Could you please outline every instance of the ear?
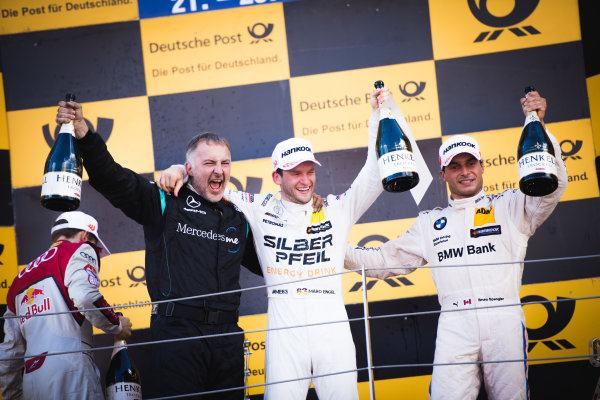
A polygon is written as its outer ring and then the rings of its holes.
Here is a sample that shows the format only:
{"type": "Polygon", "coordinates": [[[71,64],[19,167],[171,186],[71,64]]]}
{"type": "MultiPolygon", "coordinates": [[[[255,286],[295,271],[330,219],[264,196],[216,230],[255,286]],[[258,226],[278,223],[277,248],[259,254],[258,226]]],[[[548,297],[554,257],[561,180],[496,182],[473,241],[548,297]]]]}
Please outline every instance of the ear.
{"type": "Polygon", "coordinates": [[[185,164],[185,170],[189,177],[194,176],[192,167],[190,163],[186,161],[185,164]]]}
{"type": "Polygon", "coordinates": [[[79,242],[86,242],[88,238],[89,232],[81,230],[76,236],[76,240],[79,242]]]}
{"type": "Polygon", "coordinates": [[[278,174],[277,171],[273,171],[272,174],[272,178],[275,184],[280,185],[281,185],[281,175],[278,174]]]}
{"type": "Polygon", "coordinates": [[[440,175],[444,182],[447,182],[445,175],[445,171],[444,170],[440,170],[440,175]]]}

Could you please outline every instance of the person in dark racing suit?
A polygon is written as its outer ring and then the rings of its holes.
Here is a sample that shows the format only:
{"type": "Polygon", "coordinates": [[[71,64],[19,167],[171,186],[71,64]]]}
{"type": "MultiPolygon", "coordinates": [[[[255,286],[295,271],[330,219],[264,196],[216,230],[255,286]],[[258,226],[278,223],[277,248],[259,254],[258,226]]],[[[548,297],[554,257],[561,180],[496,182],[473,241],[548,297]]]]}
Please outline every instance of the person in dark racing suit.
{"type": "MultiPolygon", "coordinates": [[[[129,217],[143,225],[145,242],[146,281],[151,301],[156,301],[181,298],[239,289],[240,264],[256,273],[261,274],[249,226],[243,214],[221,198],[229,180],[231,160],[230,149],[226,140],[213,133],[206,133],[195,136],[186,147],[186,164],[191,172],[190,182],[177,197],[166,195],[152,182],[115,162],[100,136],[89,129],[84,120],[81,105],[75,102],[60,101],[56,120],[59,125],[73,120],[78,145],[92,186],[129,217]]],[[[161,396],[185,394],[244,386],[243,334],[156,344],[152,346],[153,378],[161,378],[155,394],[161,396]]],[[[162,303],[153,305],[150,326],[153,341],[237,332],[243,332],[237,323],[240,292],[229,294],[162,303]]],[[[243,395],[243,389],[220,392],[203,398],[234,399],[239,400],[243,395]]]]}

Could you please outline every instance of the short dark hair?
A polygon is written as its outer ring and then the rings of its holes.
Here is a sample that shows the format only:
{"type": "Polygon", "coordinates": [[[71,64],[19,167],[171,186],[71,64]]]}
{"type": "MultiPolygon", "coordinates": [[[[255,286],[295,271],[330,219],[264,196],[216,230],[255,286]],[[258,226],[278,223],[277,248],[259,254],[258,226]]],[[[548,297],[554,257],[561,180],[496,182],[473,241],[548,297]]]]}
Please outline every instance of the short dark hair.
{"type": "Polygon", "coordinates": [[[227,140],[223,137],[213,132],[207,131],[194,136],[187,144],[185,153],[186,155],[186,161],[189,162],[191,161],[191,154],[197,147],[201,142],[209,143],[213,142],[217,144],[226,146],[229,151],[231,152],[230,146],[227,140]]]}
{"type": "Polygon", "coordinates": [[[64,237],[69,239],[73,237],[83,230],[72,228],[65,228],[56,231],[52,233],[51,238],[52,242],[56,242],[59,238],[64,236],[64,237]]]}

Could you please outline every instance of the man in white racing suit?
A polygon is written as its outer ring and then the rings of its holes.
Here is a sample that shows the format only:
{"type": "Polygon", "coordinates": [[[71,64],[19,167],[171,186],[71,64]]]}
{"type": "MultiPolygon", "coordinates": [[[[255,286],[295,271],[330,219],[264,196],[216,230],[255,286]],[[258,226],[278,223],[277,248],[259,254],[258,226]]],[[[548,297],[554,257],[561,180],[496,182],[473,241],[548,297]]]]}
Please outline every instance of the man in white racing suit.
{"type": "MultiPolygon", "coordinates": [[[[226,191],[224,197],[235,204],[246,216],[254,233],[255,245],[268,289],[268,329],[266,337],[266,378],[265,399],[305,400],[311,382],[311,376],[333,374],[328,376],[312,378],[319,399],[332,399],[347,400],[358,399],[355,348],[342,295],[342,276],[344,255],[351,227],[377,198],[382,191],[375,151],[375,146],[379,117],[378,106],[390,96],[389,90],[385,88],[374,91],[371,95],[372,114],[369,123],[369,143],[366,163],[348,190],[344,194],[326,196],[321,212],[313,212],[311,200],[315,184],[315,164],[320,165],[313,155],[311,144],[306,140],[294,138],[279,143],[272,154],[274,182],[281,187],[281,199],[276,195],[226,191]],[[308,324],[316,324],[312,326],[287,329],[280,328],[301,326],[308,324]],[[291,282],[307,278],[319,278],[300,282],[291,282]],[[272,382],[291,381],[277,384],[272,382]]],[[[178,189],[181,185],[182,170],[171,167],[156,180],[162,190],[178,189]]]]}
{"type": "MultiPolygon", "coordinates": [[[[431,268],[442,311],[439,319],[434,360],[434,364],[459,363],[484,361],[520,360],[527,359],[527,338],[524,315],[521,306],[485,308],[480,307],[519,304],[523,264],[528,240],[553,211],[566,188],[567,176],[559,145],[556,139],[549,133],[554,150],[557,168],[558,188],[551,194],[541,197],[526,196],[519,189],[507,190],[497,195],[486,195],[482,189],[484,167],[477,142],[467,135],[457,135],[444,142],[439,149],[441,177],[448,184],[451,194],[448,207],[421,212],[412,226],[402,235],[381,245],[379,250],[348,246],[345,267],[354,269],[364,265],[368,267],[403,267],[428,264],[432,266],[466,265],[462,267],[431,268]]],[[[510,362],[505,363],[484,363],[481,368],[477,363],[447,366],[434,366],[430,390],[430,399],[476,399],[479,392],[482,371],[489,400],[528,399],[527,362],[510,362]]],[[[532,92],[520,100],[524,112],[536,110],[542,122],[547,102],[536,92],[532,92]]],[[[390,270],[371,270],[368,275],[383,278],[415,270],[398,268],[390,270]]]]}
{"type": "Polygon", "coordinates": [[[118,339],[127,339],[131,334],[131,323],[128,318],[117,316],[111,308],[100,310],[96,308],[110,307],[99,291],[100,282],[98,272],[100,266],[99,257],[110,254],[98,235],[98,223],[93,217],[78,211],[59,214],[51,231],[54,244],[45,252],[20,271],[14,280],[8,293],[6,317],[21,316],[16,318],[6,318],[4,322],[5,340],[0,346],[0,358],[9,360],[0,361],[0,387],[3,399],[104,399],[99,372],[92,358],[92,324],[105,332],[114,334],[118,339]],[[75,311],[83,309],[92,309],[83,313],[77,312],[43,316],[47,313],[75,311]],[[50,353],[75,351],[77,352],[55,355],[50,353]]]}

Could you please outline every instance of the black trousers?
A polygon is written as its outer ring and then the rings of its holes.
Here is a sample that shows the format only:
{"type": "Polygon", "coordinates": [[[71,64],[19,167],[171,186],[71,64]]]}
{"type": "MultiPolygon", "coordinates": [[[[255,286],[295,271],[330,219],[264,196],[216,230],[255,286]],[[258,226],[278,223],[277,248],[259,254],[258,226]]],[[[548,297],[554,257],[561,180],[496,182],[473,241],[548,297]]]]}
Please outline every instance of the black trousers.
{"type": "MultiPolygon", "coordinates": [[[[244,362],[243,347],[244,335],[238,334],[205,339],[197,339],[159,344],[153,344],[152,349],[153,371],[151,379],[155,379],[152,385],[156,390],[158,397],[194,393],[244,386],[244,362]]],[[[154,340],[172,339],[232,332],[244,332],[236,323],[212,325],[177,317],[170,317],[159,315],[152,315],[150,329],[154,340]]],[[[210,395],[187,397],[185,399],[199,399],[206,400],[211,399],[243,400],[244,393],[243,389],[216,393],[210,395]]]]}

